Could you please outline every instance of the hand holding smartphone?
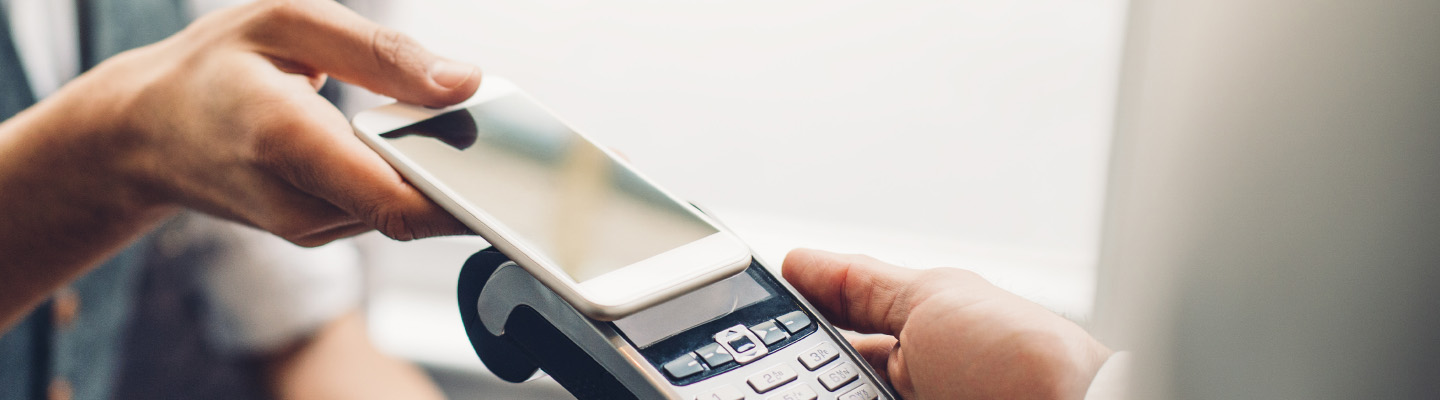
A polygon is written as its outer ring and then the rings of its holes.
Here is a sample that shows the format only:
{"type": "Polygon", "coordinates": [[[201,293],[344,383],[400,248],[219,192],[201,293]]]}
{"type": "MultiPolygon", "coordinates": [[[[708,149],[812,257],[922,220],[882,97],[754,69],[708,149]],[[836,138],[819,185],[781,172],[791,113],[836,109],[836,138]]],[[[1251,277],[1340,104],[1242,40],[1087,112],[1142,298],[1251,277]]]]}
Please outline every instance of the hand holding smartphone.
{"type": "Polygon", "coordinates": [[[440,110],[396,103],[358,113],[352,122],[358,136],[400,172],[412,184],[586,315],[597,320],[614,320],[744,271],[751,259],[749,248],[705,215],[660,188],[616,156],[575,130],[503,78],[486,77],[475,96],[461,104],[440,110]]]}

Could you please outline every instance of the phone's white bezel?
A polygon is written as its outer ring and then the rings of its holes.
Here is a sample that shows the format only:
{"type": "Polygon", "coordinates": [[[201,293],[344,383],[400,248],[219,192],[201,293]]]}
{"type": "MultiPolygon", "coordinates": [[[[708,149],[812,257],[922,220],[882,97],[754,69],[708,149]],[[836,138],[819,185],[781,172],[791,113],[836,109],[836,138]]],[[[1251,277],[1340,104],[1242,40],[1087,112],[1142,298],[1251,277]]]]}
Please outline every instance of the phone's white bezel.
{"type": "MultiPolygon", "coordinates": [[[[600,320],[612,320],[620,318],[743,271],[750,263],[751,251],[720,224],[656,185],[647,177],[635,170],[638,177],[681,205],[689,212],[717,229],[717,233],[663,253],[582,282],[576,282],[561,268],[520,242],[512,242],[509,238],[518,237],[497,219],[468,203],[382,139],[380,135],[444,113],[471,106],[512,94],[524,97],[576,132],[584,140],[592,140],[506,80],[487,75],[474,97],[454,106],[438,109],[395,103],[357,113],[352,123],[358,137],[390,163],[414,186],[524,268],[587,316],[600,320]]],[[[634,171],[625,159],[618,157],[605,146],[597,146],[615,161],[634,171]]]]}

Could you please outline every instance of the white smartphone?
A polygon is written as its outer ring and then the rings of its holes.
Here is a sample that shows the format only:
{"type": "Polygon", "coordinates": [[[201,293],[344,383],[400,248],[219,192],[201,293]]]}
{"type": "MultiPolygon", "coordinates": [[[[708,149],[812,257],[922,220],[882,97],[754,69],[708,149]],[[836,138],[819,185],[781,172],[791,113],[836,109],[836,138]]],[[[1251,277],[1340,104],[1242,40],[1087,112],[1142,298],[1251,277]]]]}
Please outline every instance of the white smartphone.
{"type": "Polygon", "coordinates": [[[747,246],[692,206],[661,189],[609,151],[572,128],[505,79],[487,76],[474,97],[454,107],[435,109],[396,103],[361,112],[352,121],[357,135],[402,174],[413,185],[589,317],[605,321],[617,319],[744,271],[752,257],[747,246]]]}

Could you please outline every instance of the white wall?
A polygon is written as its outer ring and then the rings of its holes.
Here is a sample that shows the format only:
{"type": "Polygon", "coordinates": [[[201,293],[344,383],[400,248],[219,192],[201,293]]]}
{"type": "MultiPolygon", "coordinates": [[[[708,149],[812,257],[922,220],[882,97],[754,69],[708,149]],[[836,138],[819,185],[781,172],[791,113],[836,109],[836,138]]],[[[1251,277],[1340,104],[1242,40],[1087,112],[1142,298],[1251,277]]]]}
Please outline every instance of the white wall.
{"type": "Polygon", "coordinates": [[[701,1],[697,0],[531,1],[420,0],[394,4],[377,16],[446,55],[480,64],[487,73],[511,78],[576,125],[622,151],[669,188],[715,207],[884,228],[1060,252],[1089,254],[1095,237],[1122,16],[1119,0],[942,1],[776,0],[701,1]]]}

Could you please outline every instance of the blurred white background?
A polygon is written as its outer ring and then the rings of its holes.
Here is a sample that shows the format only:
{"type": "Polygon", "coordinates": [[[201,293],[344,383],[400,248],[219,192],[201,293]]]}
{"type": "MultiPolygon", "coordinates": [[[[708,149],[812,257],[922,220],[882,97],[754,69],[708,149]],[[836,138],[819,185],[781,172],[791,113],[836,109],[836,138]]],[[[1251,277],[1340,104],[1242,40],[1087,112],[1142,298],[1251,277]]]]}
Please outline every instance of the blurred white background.
{"type": "MultiPolygon", "coordinates": [[[[1002,286],[1080,321],[1087,317],[1093,300],[1095,255],[1124,16],[1122,0],[608,0],[477,1],[473,0],[408,0],[356,7],[363,13],[412,36],[440,54],[480,65],[490,75],[508,77],[578,128],[628,155],[636,166],[675,193],[708,207],[777,267],[787,250],[799,246],[869,254],[890,262],[915,267],[951,266],[973,269],[1002,286]]],[[[464,257],[485,245],[476,239],[441,238],[401,244],[372,235],[364,238],[375,268],[370,325],[383,348],[427,364],[457,371],[482,370],[466,343],[454,305],[454,279],[464,257]]],[[[351,111],[385,102],[372,96],[348,103],[351,111]]]]}

